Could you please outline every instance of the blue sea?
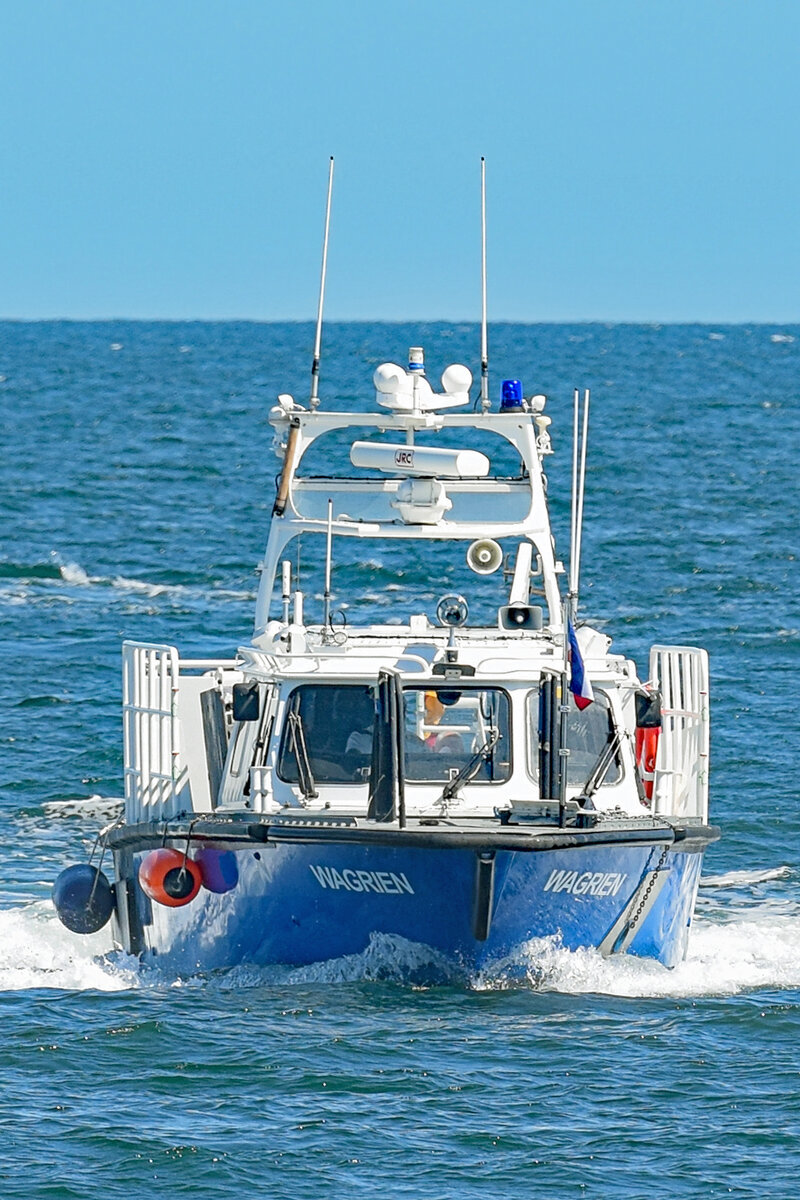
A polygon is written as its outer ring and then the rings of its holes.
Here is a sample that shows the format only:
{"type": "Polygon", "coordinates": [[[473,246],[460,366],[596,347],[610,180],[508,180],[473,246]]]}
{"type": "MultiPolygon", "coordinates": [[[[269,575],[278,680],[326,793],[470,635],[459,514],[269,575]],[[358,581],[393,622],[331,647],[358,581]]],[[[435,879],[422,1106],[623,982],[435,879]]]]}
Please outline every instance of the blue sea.
{"type": "MultiPolygon", "coordinates": [[[[417,947],[384,939],[358,956],[301,969],[245,969],[188,980],[141,972],[133,960],[109,957],[107,932],[82,940],[59,927],[48,894],[61,867],[84,858],[108,813],[103,798],[121,795],[120,644],[124,637],[173,642],[186,654],[229,654],[248,637],[277,473],[267,416],[279,391],[307,396],[313,336],[311,324],[0,322],[0,1197],[6,1200],[220,1198],[402,1197],[407,1200],[554,1198],[794,1197],[800,1168],[800,799],[798,795],[800,639],[800,326],[498,325],[490,327],[492,390],[507,376],[547,395],[555,455],[548,461],[553,520],[562,557],[567,549],[572,390],[593,390],[582,607],[645,672],[651,642],[707,646],[712,670],[712,815],[724,838],[708,852],[687,962],[671,971],[649,961],[566,952],[555,943],[533,947],[514,977],[453,978],[433,987],[414,982],[417,947]]],[[[432,376],[456,360],[475,368],[480,340],[474,324],[330,324],[325,328],[321,394],[333,408],[373,406],[372,370],[423,344],[432,376]]],[[[350,570],[351,598],[380,617],[388,611],[374,562],[350,570]]],[[[420,611],[414,581],[401,578],[391,596],[392,612],[420,611]]],[[[435,580],[435,561],[418,564],[435,580]]]]}

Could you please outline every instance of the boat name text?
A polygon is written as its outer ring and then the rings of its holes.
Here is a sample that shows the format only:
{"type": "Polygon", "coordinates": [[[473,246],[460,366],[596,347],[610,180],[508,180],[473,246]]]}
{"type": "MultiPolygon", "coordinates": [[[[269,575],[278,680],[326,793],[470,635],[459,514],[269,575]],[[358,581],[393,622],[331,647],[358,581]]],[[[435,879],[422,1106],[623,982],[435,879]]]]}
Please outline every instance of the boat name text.
{"type": "Polygon", "coordinates": [[[566,891],[574,895],[615,896],[627,877],[625,873],[603,872],[586,872],[580,873],[574,870],[556,870],[552,871],[543,889],[555,893],[566,891]]]}
{"type": "Polygon", "coordinates": [[[310,864],[310,868],[321,887],[336,890],[341,888],[355,892],[372,892],[391,895],[414,894],[414,890],[404,873],[398,873],[387,871],[358,870],[347,868],[340,872],[334,867],[310,864]]]}

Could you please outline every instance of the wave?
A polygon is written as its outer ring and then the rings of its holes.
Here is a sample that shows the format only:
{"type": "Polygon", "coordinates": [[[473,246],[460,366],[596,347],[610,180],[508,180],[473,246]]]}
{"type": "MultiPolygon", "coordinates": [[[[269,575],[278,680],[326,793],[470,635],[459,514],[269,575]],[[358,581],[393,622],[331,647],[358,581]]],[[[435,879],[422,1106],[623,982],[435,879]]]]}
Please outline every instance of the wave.
{"type": "Polygon", "coordinates": [[[3,593],[3,603],[7,605],[24,605],[44,595],[48,601],[59,599],[66,603],[73,603],[67,594],[55,595],[49,587],[46,592],[35,586],[61,582],[69,589],[104,589],[149,599],[164,597],[179,599],[197,598],[236,603],[253,603],[256,597],[256,590],[229,588],[190,582],[158,582],[134,578],[119,574],[114,576],[92,575],[77,562],[62,562],[55,552],[50,563],[29,564],[0,562],[0,584],[7,580],[3,593]]]}
{"type": "Polygon", "coordinates": [[[112,963],[106,957],[111,949],[110,933],[107,929],[90,936],[73,935],[60,924],[49,901],[37,901],[22,907],[0,910],[0,991],[52,988],[73,991],[93,990],[118,991],[140,986],[138,967],[129,960],[126,964],[112,963]]]}
{"type": "MultiPolygon", "coordinates": [[[[454,986],[476,991],[521,989],[566,994],[599,994],[630,998],[695,998],[728,996],[767,990],[800,989],[800,898],[778,891],[765,900],[744,899],[698,912],[694,921],[686,961],[670,970],[654,960],[625,955],[605,959],[594,949],[567,950],[556,937],[532,940],[513,955],[472,972],[430,947],[388,933],[374,935],[363,952],[299,967],[241,965],[228,970],[181,979],[155,968],[141,968],[136,960],[112,950],[109,929],[86,938],[72,934],[60,925],[49,900],[0,911],[0,990],[40,988],[120,990],[157,987],[243,989],[260,986],[331,985],[378,982],[414,987],[454,986]]],[[[703,881],[710,889],[732,889],[785,880],[794,873],[787,866],[759,871],[735,871],[703,881]]],[[[84,815],[102,798],[90,797],[77,810],[84,815]]],[[[66,806],[60,815],[72,815],[66,806]]]]}
{"type": "Polygon", "coordinates": [[[41,806],[41,811],[49,817],[107,821],[116,819],[121,815],[125,799],[93,795],[89,797],[44,801],[41,806]]]}
{"type": "Polygon", "coordinates": [[[735,870],[719,875],[703,876],[700,883],[701,889],[729,888],[740,888],[776,880],[787,879],[791,877],[793,873],[792,868],[787,865],[761,870],[735,870]]]}
{"type": "Polygon", "coordinates": [[[77,563],[65,563],[60,565],[60,577],[65,583],[80,587],[96,586],[109,587],[124,591],[137,593],[152,597],[168,594],[178,595],[187,589],[181,584],[161,584],[120,576],[109,577],[101,576],[91,576],[77,563]]]}
{"type": "Polygon", "coordinates": [[[404,985],[433,986],[464,981],[465,975],[452,960],[428,946],[410,941],[398,935],[374,934],[364,952],[291,969],[287,981],[298,984],[317,983],[390,982],[404,985]]]}
{"type": "Polygon", "coordinates": [[[746,918],[721,924],[697,919],[693,928],[686,960],[673,969],[666,968],[654,960],[625,955],[604,959],[595,949],[566,950],[557,939],[537,939],[527,944],[513,959],[498,963],[470,981],[477,990],[494,990],[529,986],[536,990],[572,994],[600,994],[631,998],[695,998],[728,996],[770,989],[800,989],[800,918],[777,913],[765,919],[763,913],[759,919],[746,918]]]}
{"type": "Polygon", "coordinates": [[[29,564],[6,561],[0,561],[0,580],[4,579],[25,581],[30,580],[52,580],[62,578],[60,565],[54,562],[40,562],[29,564]]]}
{"type": "Polygon", "coordinates": [[[108,586],[130,591],[139,591],[151,596],[159,595],[165,592],[179,592],[185,589],[182,585],[153,583],[121,576],[110,577],[92,576],[79,563],[62,561],[57,552],[53,552],[50,561],[29,564],[5,561],[0,563],[0,580],[12,580],[31,583],[39,581],[59,581],[75,587],[108,586]]]}

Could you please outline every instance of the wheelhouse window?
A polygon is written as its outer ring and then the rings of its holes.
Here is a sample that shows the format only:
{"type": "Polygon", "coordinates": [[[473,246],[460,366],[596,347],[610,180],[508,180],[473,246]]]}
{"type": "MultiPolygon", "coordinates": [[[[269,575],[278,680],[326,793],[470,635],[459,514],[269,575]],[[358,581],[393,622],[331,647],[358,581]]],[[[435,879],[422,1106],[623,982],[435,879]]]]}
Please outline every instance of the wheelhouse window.
{"type": "Polygon", "coordinates": [[[470,781],[477,784],[501,782],[508,779],[511,773],[511,748],[509,732],[509,701],[507,693],[497,688],[457,687],[449,684],[436,688],[424,687],[404,689],[404,773],[407,782],[448,782],[472,762],[476,771],[470,781]]]}
{"type": "Polygon", "coordinates": [[[277,768],[278,777],[285,782],[296,784],[301,782],[298,756],[306,756],[315,783],[363,783],[368,774],[371,758],[374,705],[372,690],[368,685],[309,684],[296,687],[288,698],[277,768]]]}
{"type": "MultiPolygon", "coordinates": [[[[586,783],[597,764],[605,748],[613,738],[615,731],[608,698],[595,686],[593,702],[583,709],[578,709],[573,695],[569,692],[569,710],[567,718],[567,785],[580,787],[586,783]]],[[[539,698],[537,692],[529,696],[530,770],[534,778],[538,778],[540,737],[539,716],[539,698]]],[[[618,751],[614,756],[602,781],[602,787],[617,783],[623,774],[618,751]]]]}

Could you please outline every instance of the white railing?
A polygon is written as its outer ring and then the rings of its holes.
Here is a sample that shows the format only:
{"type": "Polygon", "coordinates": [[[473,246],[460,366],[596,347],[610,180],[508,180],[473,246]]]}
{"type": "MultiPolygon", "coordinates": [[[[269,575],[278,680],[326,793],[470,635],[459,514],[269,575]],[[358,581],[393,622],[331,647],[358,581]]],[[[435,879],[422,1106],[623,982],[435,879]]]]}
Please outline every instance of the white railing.
{"type": "Polygon", "coordinates": [[[153,821],[172,817],[188,805],[188,770],[181,760],[180,731],[178,704],[180,663],[177,650],[169,645],[123,642],[123,716],[124,740],[125,819],[129,822],[153,821]]]}
{"type": "Polygon", "coordinates": [[[654,812],[663,816],[693,818],[706,822],[708,818],[709,723],[709,676],[707,651],[698,648],[675,646],[653,646],[650,653],[649,674],[651,682],[659,689],[662,699],[662,722],[655,767],[653,798],[654,812]]]}

